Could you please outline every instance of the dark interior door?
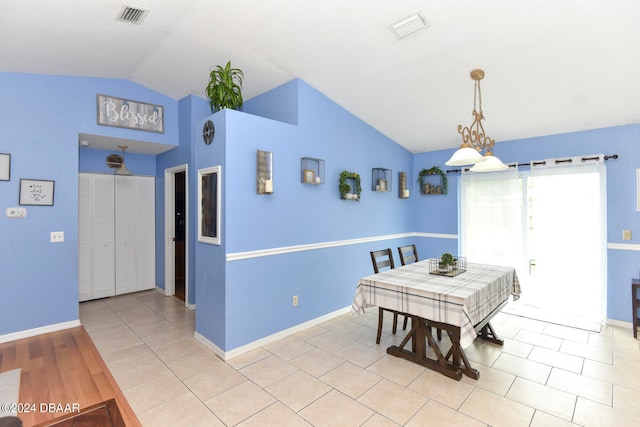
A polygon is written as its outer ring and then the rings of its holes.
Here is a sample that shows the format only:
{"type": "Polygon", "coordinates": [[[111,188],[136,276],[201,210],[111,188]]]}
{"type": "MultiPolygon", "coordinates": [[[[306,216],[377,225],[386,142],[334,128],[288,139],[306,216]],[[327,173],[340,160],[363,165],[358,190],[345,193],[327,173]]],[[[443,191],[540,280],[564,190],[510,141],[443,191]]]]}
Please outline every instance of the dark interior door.
{"type": "Polygon", "coordinates": [[[174,174],[175,194],[175,199],[174,203],[175,209],[175,222],[174,226],[175,234],[174,238],[175,246],[175,262],[174,266],[175,276],[175,296],[184,301],[185,299],[185,232],[186,220],[185,213],[186,209],[185,202],[185,187],[186,183],[185,176],[185,172],[179,172],[174,174]]]}

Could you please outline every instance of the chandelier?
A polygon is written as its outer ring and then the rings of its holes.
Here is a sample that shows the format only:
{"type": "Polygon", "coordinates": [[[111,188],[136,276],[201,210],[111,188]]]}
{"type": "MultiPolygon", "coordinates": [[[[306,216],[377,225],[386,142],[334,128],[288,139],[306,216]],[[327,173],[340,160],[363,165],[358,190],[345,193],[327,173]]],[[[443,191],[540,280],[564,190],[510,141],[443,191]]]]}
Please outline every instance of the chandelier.
{"type": "Polygon", "coordinates": [[[488,137],[485,132],[482,122],[484,118],[482,107],[482,100],[480,82],[484,77],[484,71],[480,69],[471,70],[470,76],[474,83],[474,105],[472,113],[474,119],[471,125],[466,127],[458,124],[458,132],[462,137],[463,142],[460,147],[445,164],[448,166],[461,166],[473,164],[474,165],[470,170],[474,172],[485,172],[505,170],[509,167],[502,163],[498,158],[493,155],[493,148],[495,144],[495,140],[488,137]],[[480,154],[484,150],[484,155],[480,154]]]}

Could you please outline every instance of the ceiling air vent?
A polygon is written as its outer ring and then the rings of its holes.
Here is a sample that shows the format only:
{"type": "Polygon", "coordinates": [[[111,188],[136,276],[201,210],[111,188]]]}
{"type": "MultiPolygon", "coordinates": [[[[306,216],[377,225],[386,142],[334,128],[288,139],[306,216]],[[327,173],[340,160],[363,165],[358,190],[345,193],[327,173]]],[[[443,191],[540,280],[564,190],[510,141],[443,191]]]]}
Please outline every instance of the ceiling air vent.
{"type": "Polygon", "coordinates": [[[430,25],[421,13],[415,13],[391,25],[389,28],[398,39],[401,39],[419,30],[429,27],[430,25]]]}
{"type": "Polygon", "coordinates": [[[148,15],[149,11],[144,9],[139,8],[125,5],[122,9],[117,18],[117,20],[123,22],[131,24],[136,24],[140,25],[147,15],[148,15]]]}

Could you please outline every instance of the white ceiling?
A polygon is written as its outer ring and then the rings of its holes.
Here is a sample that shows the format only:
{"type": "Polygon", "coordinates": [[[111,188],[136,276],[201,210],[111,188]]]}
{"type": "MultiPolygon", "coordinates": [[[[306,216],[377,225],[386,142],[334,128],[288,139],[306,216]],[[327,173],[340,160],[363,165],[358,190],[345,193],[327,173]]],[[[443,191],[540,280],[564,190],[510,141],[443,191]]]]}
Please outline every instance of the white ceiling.
{"type": "Polygon", "coordinates": [[[415,153],[459,146],[458,124],[468,125],[472,122],[473,84],[468,72],[481,67],[486,73],[482,86],[485,131],[493,139],[500,141],[640,122],[640,1],[636,0],[430,0],[131,0],[55,0],[1,0],[0,11],[0,71],[104,77],[127,79],[177,99],[193,94],[203,97],[210,66],[230,62],[245,72],[243,96],[248,100],[298,76],[382,133],[415,153]],[[431,26],[398,41],[389,29],[389,25],[417,11],[424,15],[431,26]],[[129,25],[115,20],[124,4],[151,10],[141,25],[129,25]]]}

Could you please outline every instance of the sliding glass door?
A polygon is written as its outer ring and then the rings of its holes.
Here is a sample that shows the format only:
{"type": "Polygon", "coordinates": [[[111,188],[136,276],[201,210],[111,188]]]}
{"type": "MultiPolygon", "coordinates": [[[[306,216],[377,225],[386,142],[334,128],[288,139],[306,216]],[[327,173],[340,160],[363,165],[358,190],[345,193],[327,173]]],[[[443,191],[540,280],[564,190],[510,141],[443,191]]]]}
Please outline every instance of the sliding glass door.
{"type": "Polygon", "coordinates": [[[596,322],[604,321],[606,302],[606,204],[604,184],[604,167],[601,163],[580,166],[533,168],[527,180],[527,210],[528,214],[527,235],[527,254],[529,265],[527,301],[531,304],[557,312],[565,312],[569,315],[596,322]]]}
{"type": "Polygon", "coordinates": [[[461,180],[460,203],[460,230],[461,252],[471,262],[489,263],[516,266],[523,290],[521,304],[550,313],[598,323],[605,319],[606,309],[606,208],[605,173],[602,161],[556,163],[552,160],[532,167],[531,171],[494,173],[489,176],[478,174],[464,174],[461,180]]]}

